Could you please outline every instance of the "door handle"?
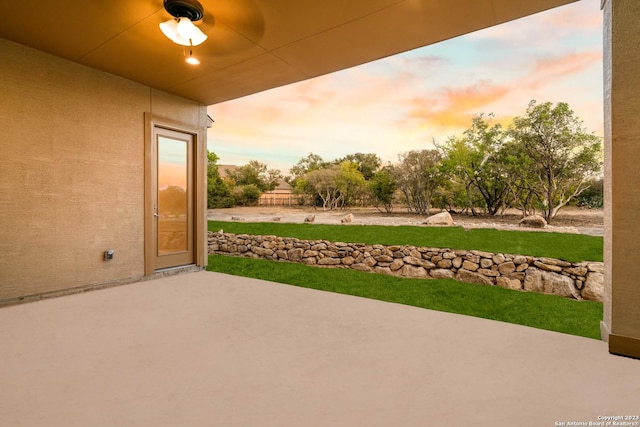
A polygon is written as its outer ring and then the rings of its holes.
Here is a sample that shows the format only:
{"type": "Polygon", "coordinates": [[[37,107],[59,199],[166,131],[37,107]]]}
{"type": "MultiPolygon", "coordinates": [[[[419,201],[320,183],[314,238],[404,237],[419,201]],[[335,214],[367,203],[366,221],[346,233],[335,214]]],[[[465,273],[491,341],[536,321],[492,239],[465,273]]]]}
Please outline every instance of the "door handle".
{"type": "Polygon", "coordinates": [[[154,213],[153,216],[157,218],[160,216],[158,213],[154,213]]]}

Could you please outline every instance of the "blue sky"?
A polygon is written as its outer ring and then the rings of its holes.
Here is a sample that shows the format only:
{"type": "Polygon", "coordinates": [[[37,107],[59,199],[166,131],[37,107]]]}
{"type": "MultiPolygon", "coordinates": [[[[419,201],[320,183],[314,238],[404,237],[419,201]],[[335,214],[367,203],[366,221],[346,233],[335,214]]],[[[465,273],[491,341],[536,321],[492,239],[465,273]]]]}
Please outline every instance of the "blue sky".
{"type": "Polygon", "coordinates": [[[397,162],[398,154],[411,150],[433,148],[433,141],[443,142],[450,136],[460,134],[470,124],[473,115],[493,112],[497,121],[507,126],[514,116],[523,115],[531,98],[541,102],[567,102],[590,132],[603,136],[602,37],[602,14],[599,0],[581,0],[575,3],[491,28],[342,71],[211,106],[209,112],[216,122],[208,135],[208,148],[220,157],[219,163],[241,165],[255,159],[288,174],[289,168],[312,151],[329,161],[356,152],[377,153],[384,162],[397,162]]]}

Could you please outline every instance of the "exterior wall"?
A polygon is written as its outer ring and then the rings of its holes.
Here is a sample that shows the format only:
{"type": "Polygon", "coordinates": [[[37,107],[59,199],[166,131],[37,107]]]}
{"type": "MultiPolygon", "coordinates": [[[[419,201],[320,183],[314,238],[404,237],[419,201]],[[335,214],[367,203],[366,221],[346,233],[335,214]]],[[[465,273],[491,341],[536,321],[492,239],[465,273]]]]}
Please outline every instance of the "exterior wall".
{"type": "Polygon", "coordinates": [[[640,34],[637,30],[640,17],[640,3],[636,0],[606,0],[604,4],[605,96],[605,155],[607,159],[605,166],[606,197],[605,226],[605,278],[607,285],[603,326],[603,331],[609,334],[609,348],[611,352],[640,358],[640,264],[637,259],[640,239],[640,228],[638,224],[638,213],[640,209],[640,126],[640,34]]]}
{"type": "Polygon", "coordinates": [[[144,113],[148,111],[201,129],[207,125],[206,106],[167,94],[119,77],[85,67],[0,38],[0,154],[0,303],[17,298],[90,285],[130,280],[144,276],[144,113]],[[107,263],[102,259],[105,249],[115,249],[115,258],[107,263]]]}

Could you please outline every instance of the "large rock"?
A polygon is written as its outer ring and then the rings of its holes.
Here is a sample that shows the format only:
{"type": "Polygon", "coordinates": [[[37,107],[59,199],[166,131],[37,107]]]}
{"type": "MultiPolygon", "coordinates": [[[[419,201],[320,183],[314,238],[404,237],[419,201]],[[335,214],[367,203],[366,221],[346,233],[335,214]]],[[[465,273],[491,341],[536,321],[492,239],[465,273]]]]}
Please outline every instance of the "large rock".
{"type": "Polygon", "coordinates": [[[431,216],[426,219],[422,224],[429,225],[442,225],[449,226],[453,225],[453,219],[449,213],[445,211],[431,216]]]}
{"type": "Polygon", "coordinates": [[[315,220],[315,215],[313,214],[309,215],[304,219],[305,224],[306,223],[313,223],[315,220]]]}
{"type": "Polygon", "coordinates": [[[596,272],[590,272],[587,276],[581,294],[583,299],[593,301],[604,302],[604,274],[596,272]]]}
{"type": "Polygon", "coordinates": [[[537,228],[541,229],[547,227],[547,222],[542,216],[538,215],[532,215],[524,218],[519,221],[519,227],[537,228]]]}
{"type": "Polygon", "coordinates": [[[580,297],[578,291],[575,287],[573,281],[570,277],[548,271],[544,271],[533,268],[527,270],[524,282],[524,290],[541,293],[552,294],[577,299],[580,297]]]}
{"type": "Polygon", "coordinates": [[[287,254],[288,255],[288,259],[293,262],[297,262],[301,260],[303,256],[304,252],[304,250],[300,248],[296,248],[289,250],[287,254]]]}
{"type": "Polygon", "coordinates": [[[468,283],[481,284],[488,285],[492,285],[493,283],[489,278],[478,273],[463,269],[460,269],[455,276],[456,280],[468,283]]]}
{"type": "Polygon", "coordinates": [[[496,280],[496,285],[507,289],[517,290],[521,290],[522,288],[522,284],[518,279],[514,279],[507,277],[498,277],[496,280]]]}
{"type": "Polygon", "coordinates": [[[352,223],[354,218],[353,214],[349,213],[349,214],[345,216],[341,219],[341,223],[352,223]]]}
{"type": "Polygon", "coordinates": [[[405,264],[400,270],[399,272],[402,277],[415,278],[425,278],[429,277],[428,272],[424,268],[405,264]]]}
{"type": "Polygon", "coordinates": [[[352,265],[351,266],[352,269],[361,271],[370,272],[372,271],[372,268],[369,266],[365,264],[361,263],[356,263],[352,265]]]}
{"type": "Polygon", "coordinates": [[[430,271],[430,273],[431,277],[437,279],[449,278],[453,279],[454,278],[454,274],[452,270],[448,269],[434,269],[430,271]]]}
{"type": "Polygon", "coordinates": [[[512,262],[506,262],[499,265],[498,269],[500,273],[500,274],[505,275],[512,273],[516,270],[516,265],[512,262]]]}

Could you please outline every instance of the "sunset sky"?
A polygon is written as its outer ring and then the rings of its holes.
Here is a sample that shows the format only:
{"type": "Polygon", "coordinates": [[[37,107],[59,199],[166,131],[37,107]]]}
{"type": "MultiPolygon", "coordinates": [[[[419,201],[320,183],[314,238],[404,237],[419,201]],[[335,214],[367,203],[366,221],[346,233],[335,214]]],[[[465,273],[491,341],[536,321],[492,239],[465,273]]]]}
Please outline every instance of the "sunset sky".
{"type": "Polygon", "coordinates": [[[540,102],[567,102],[590,132],[603,136],[602,38],[602,14],[599,0],[582,0],[575,3],[495,27],[342,71],[208,107],[215,122],[208,134],[208,148],[220,157],[219,164],[243,165],[255,159],[288,174],[291,166],[311,152],[329,160],[358,152],[378,154],[384,163],[397,161],[398,154],[411,150],[433,148],[433,140],[443,142],[452,135],[458,135],[470,125],[473,115],[492,112],[498,122],[508,125],[512,117],[524,114],[530,99],[540,102]]]}

